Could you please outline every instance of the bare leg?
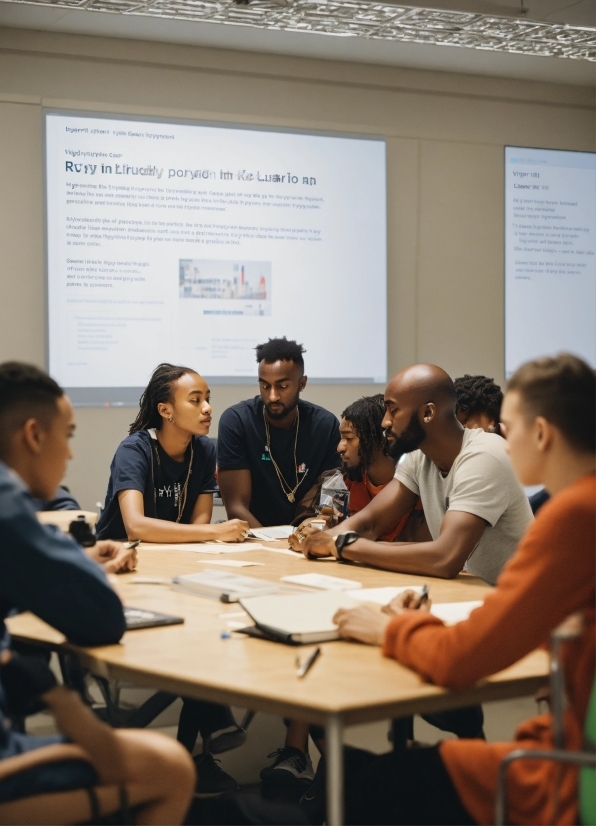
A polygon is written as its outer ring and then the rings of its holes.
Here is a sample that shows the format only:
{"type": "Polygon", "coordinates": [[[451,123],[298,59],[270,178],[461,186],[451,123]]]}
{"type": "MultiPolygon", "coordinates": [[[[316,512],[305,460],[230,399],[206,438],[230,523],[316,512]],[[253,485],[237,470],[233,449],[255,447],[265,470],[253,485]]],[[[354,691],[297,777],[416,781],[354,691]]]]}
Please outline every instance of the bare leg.
{"type": "Polygon", "coordinates": [[[287,732],[285,745],[289,747],[294,747],[308,754],[308,746],[309,724],[305,722],[296,720],[292,720],[289,724],[287,732]]]}

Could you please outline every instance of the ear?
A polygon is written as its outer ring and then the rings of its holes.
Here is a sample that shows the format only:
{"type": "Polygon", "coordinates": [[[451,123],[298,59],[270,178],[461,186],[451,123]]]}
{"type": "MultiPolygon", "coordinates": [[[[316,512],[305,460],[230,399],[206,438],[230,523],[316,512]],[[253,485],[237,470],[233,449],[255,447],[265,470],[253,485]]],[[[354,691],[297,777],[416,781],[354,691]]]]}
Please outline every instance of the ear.
{"type": "Polygon", "coordinates": [[[552,445],[555,435],[553,425],[541,416],[537,416],[534,421],[533,429],[536,446],[539,452],[544,453],[548,451],[552,445]]]}
{"type": "Polygon", "coordinates": [[[33,454],[38,455],[42,452],[46,439],[46,432],[38,420],[34,418],[29,418],[24,424],[21,429],[22,439],[26,446],[33,454]]]}
{"type": "Polygon", "coordinates": [[[163,403],[159,403],[157,407],[158,412],[160,416],[164,419],[169,419],[172,415],[172,410],[170,404],[163,403]]]}
{"type": "Polygon", "coordinates": [[[419,410],[419,418],[421,418],[424,424],[428,424],[432,422],[435,417],[436,413],[436,407],[434,403],[430,402],[422,406],[419,410]]]}
{"type": "Polygon", "coordinates": [[[307,376],[303,376],[300,380],[299,385],[299,392],[301,392],[305,389],[307,382],[308,378],[307,376]]]}

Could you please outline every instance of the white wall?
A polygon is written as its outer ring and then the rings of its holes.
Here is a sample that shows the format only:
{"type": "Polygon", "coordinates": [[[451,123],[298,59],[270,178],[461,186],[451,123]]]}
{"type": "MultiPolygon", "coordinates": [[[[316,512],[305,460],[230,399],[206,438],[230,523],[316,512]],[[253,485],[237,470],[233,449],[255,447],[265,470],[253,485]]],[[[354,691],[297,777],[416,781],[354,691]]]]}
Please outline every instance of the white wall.
{"type": "MultiPolygon", "coordinates": [[[[595,98],[594,89],[500,79],[141,42],[0,28],[0,359],[17,358],[44,365],[44,275],[42,181],[42,106],[286,126],[384,135],[388,142],[389,372],[416,361],[435,361],[455,376],[468,372],[485,373],[503,382],[503,145],[508,144],[594,151],[595,147],[595,98]]],[[[79,426],[68,483],[86,508],[105,495],[110,458],[135,414],[131,409],[80,409],[77,414],[79,426]]],[[[373,388],[352,386],[307,387],[306,397],[339,413],[351,400],[373,388]]],[[[256,392],[256,387],[215,387],[215,421],[227,405],[256,392]]],[[[357,319],[352,320],[344,335],[358,335],[357,319]]]]}

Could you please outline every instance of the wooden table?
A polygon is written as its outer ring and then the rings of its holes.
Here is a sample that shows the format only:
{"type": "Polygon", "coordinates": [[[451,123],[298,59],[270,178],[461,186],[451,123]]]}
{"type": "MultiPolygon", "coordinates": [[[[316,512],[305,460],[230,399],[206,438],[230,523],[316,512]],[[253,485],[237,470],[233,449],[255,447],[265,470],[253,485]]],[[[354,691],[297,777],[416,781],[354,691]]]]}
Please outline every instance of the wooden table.
{"type": "MultiPolygon", "coordinates": [[[[210,568],[209,559],[239,559],[263,562],[264,566],[241,569],[219,568],[269,580],[278,580],[281,575],[314,571],[357,580],[365,587],[419,585],[430,578],[386,572],[360,566],[310,561],[299,555],[290,556],[266,549],[212,557],[186,551],[139,549],[138,572],[118,577],[118,590],[125,604],[185,617],[183,625],[127,632],[119,645],[83,649],[66,643],[64,636],[29,613],[8,620],[9,628],[15,639],[74,650],[88,669],[108,679],[124,680],[174,693],[325,725],[328,768],[328,823],[335,826],[343,822],[343,774],[342,743],[344,726],[435,711],[531,694],[543,684],[548,671],[547,653],[538,650],[511,667],[463,692],[453,692],[425,683],[418,675],[380,654],[378,648],[344,641],[325,643],[322,656],[304,679],[297,679],[295,666],[296,648],[236,634],[224,639],[221,632],[228,631],[226,615],[239,612],[240,607],[177,592],[164,585],[133,584],[135,576],[169,577],[210,568]]],[[[482,580],[463,574],[453,580],[430,579],[430,594],[435,603],[482,599],[492,589],[482,580]]],[[[268,543],[270,548],[283,547],[283,543],[268,543]]]]}

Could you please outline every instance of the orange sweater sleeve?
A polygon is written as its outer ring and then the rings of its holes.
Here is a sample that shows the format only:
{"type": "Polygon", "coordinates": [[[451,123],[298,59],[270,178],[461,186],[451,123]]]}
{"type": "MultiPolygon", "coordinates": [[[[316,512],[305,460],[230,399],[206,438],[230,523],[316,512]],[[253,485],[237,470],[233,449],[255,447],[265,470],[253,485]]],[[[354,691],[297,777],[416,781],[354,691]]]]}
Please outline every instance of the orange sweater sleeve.
{"type": "Polygon", "coordinates": [[[508,667],[547,641],[551,630],[568,616],[588,604],[594,591],[596,530],[594,522],[594,479],[593,475],[563,491],[542,508],[500,576],[495,589],[467,620],[449,628],[432,615],[415,611],[393,618],[387,629],[383,650],[384,655],[394,658],[436,684],[457,689],[468,687],[482,678],[508,667]]]}

